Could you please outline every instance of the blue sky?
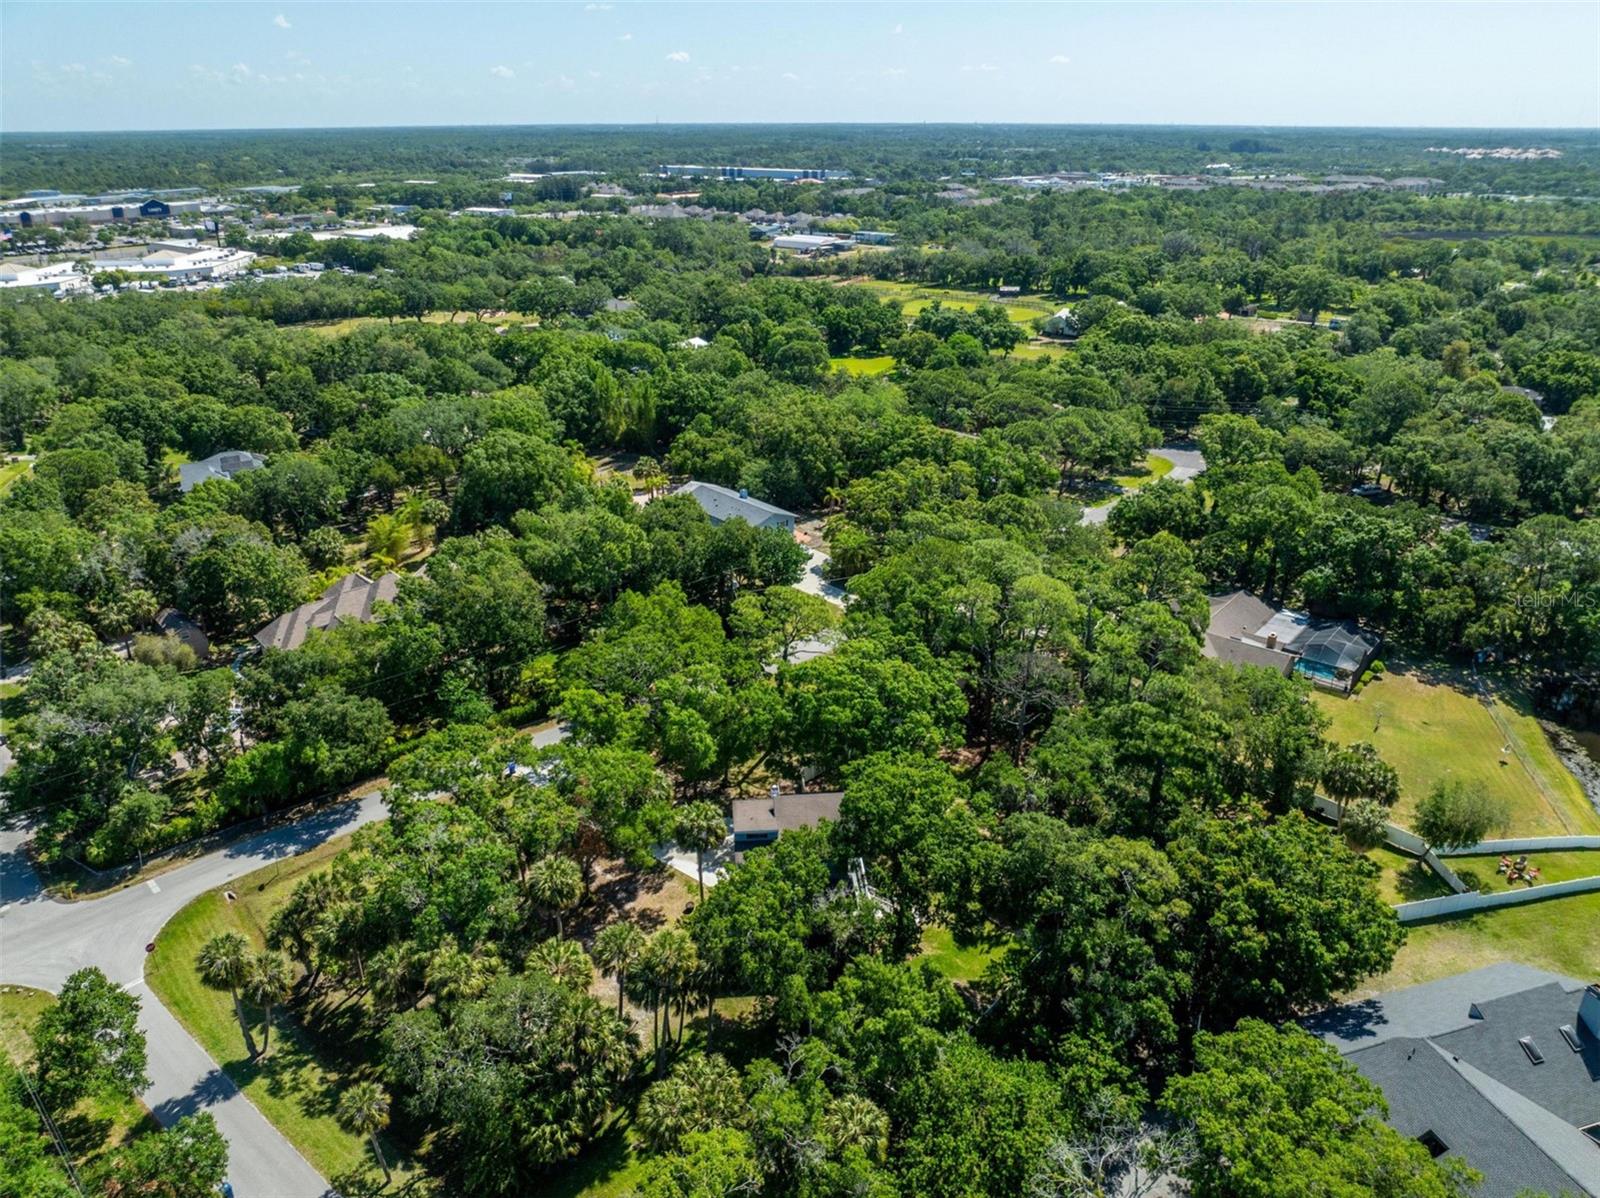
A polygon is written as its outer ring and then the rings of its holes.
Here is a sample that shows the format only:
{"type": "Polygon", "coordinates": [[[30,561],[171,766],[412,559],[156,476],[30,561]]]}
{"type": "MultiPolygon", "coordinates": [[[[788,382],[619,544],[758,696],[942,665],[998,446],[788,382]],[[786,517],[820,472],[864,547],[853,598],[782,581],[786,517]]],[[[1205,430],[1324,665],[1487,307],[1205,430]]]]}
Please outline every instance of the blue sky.
{"type": "Polygon", "coordinates": [[[452,3],[39,3],[8,0],[0,9],[0,130],[71,130],[379,125],[761,121],[980,121],[1280,125],[1593,126],[1600,125],[1600,3],[1131,3],[1104,4],[452,3]]]}

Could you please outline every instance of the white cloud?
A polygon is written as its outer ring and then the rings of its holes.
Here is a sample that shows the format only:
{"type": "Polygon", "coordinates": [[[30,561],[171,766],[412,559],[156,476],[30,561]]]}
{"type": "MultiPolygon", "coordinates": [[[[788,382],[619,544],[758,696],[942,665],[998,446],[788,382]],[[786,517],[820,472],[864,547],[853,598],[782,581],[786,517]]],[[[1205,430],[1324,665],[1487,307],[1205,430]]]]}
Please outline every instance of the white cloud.
{"type": "Polygon", "coordinates": [[[964,72],[979,72],[988,73],[996,71],[998,68],[992,63],[984,62],[976,65],[964,64],[960,69],[964,72]]]}
{"type": "Polygon", "coordinates": [[[87,72],[87,67],[82,63],[74,62],[61,65],[60,69],[63,73],[77,75],[81,75],[87,72]]]}
{"type": "Polygon", "coordinates": [[[633,36],[630,32],[625,32],[618,37],[618,41],[626,42],[632,40],[633,36]]]}
{"type": "Polygon", "coordinates": [[[900,35],[903,33],[904,29],[903,23],[897,23],[891,31],[893,35],[900,35]]]}
{"type": "Polygon", "coordinates": [[[493,76],[505,79],[510,79],[515,77],[515,71],[510,67],[503,65],[497,65],[489,68],[489,73],[493,76]]]}
{"type": "Polygon", "coordinates": [[[111,65],[124,68],[132,65],[132,60],[120,55],[111,55],[108,60],[111,65]]]}
{"type": "Polygon", "coordinates": [[[1070,58],[1064,54],[1057,54],[1052,56],[1048,61],[1053,64],[1059,64],[1064,65],[1070,63],[1070,58]]]}
{"type": "Polygon", "coordinates": [[[800,76],[793,72],[784,72],[781,77],[783,79],[789,81],[800,81],[800,76]]]}
{"type": "Polygon", "coordinates": [[[891,78],[901,78],[907,75],[907,70],[904,68],[887,68],[882,73],[884,77],[891,78]]]}
{"type": "Polygon", "coordinates": [[[280,13],[274,17],[273,24],[280,29],[287,29],[291,28],[291,23],[284,14],[280,13]]]}
{"type": "Polygon", "coordinates": [[[689,62],[691,57],[689,52],[680,50],[666,54],[666,60],[678,63],[685,63],[689,62]]]}

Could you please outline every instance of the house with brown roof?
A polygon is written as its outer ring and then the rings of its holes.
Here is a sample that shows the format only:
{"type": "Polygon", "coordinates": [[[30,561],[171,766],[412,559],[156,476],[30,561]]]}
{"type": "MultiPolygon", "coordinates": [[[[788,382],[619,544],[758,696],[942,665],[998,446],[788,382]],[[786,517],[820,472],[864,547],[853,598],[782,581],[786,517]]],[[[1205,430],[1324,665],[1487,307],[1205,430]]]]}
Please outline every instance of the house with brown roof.
{"type": "Polygon", "coordinates": [[[375,605],[381,602],[393,603],[397,595],[399,575],[390,571],[374,581],[359,573],[347,575],[330,585],[321,596],[274,619],[254,635],[263,648],[291,651],[300,647],[312,631],[325,630],[347,622],[371,622],[375,617],[375,605]]]}
{"type": "Polygon", "coordinates": [[[733,800],[732,807],[733,848],[737,854],[775,842],[783,832],[803,827],[815,827],[822,821],[838,822],[842,792],[812,792],[808,793],[771,794],[764,797],[733,800]]]}

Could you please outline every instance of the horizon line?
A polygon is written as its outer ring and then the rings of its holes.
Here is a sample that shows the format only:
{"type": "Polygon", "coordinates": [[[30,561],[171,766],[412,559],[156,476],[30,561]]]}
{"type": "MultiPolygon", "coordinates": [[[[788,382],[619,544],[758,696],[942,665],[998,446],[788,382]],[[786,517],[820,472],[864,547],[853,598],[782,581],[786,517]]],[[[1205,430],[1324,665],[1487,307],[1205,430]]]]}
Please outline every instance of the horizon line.
{"type": "Polygon", "coordinates": [[[568,121],[477,123],[431,123],[258,126],[203,126],[148,128],[62,129],[0,129],[0,137],[136,135],[203,133],[238,133],[352,132],[413,130],[566,129],[601,130],[759,128],[810,128],[814,129],[889,128],[1140,129],[1249,130],[1263,131],[1450,132],[1554,133],[1593,136],[1600,144],[1600,126],[1524,125],[1411,125],[1280,124],[1211,122],[1050,122],[976,119],[969,121],[844,120],[836,121],[756,121],[748,120],[670,121],[646,120],[612,122],[568,121]]]}

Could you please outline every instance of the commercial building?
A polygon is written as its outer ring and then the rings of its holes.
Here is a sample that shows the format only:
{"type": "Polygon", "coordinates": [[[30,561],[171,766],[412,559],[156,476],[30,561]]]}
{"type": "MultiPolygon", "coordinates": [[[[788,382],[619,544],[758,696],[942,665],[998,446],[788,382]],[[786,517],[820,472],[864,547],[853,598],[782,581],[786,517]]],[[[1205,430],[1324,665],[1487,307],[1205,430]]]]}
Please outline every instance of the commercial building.
{"type": "Polygon", "coordinates": [[[35,289],[55,295],[65,295],[87,290],[91,284],[73,262],[61,262],[44,265],[28,265],[18,262],[2,262],[0,266],[0,289],[35,289]]]}
{"type": "Polygon", "coordinates": [[[1303,1021],[1305,1027],[1338,1050],[1348,1062],[1384,1091],[1390,1126],[1422,1143],[1433,1156],[1456,1155],[1484,1175],[1476,1198],[1510,1198],[1529,1193],[1600,1195],[1600,987],[1519,964],[1503,963],[1335,1007],[1303,1021]]]}
{"type": "Polygon", "coordinates": [[[179,214],[221,215],[234,211],[231,206],[208,199],[169,199],[150,198],[142,201],[135,199],[94,201],[89,203],[51,204],[19,204],[0,211],[0,227],[22,229],[59,226],[78,219],[92,225],[132,221],[142,219],[166,219],[179,214]]]}
{"type": "Polygon", "coordinates": [[[788,234],[775,237],[772,242],[773,248],[807,254],[828,254],[841,252],[852,248],[853,243],[848,239],[834,236],[813,234],[788,234]]]}
{"type": "Polygon", "coordinates": [[[714,177],[727,180],[822,181],[850,179],[850,172],[817,168],[791,168],[728,166],[712,166],[692,164],[665,164],[658,169],[662,176],[697,178],[702,177],[714,177]]]}
{"type": "Polygon", "coordinates": [[[372,621],[376,618],[375,605],[381,602],[393,603],[397,595],[399,575],[390,571],[374,581],[358,573],[347,575],[330,585],[321,596],[275,619],[257,632],[254,639],[264,648],[290,651],[299,648],[313,631],[327,630],[343,623],[372,621]]]}
{"type": "Polygon", "coordinates": [[[875,230],[858,230],[851,234],[851,239],[860,244],[883,245],[892,244],[895,235],[891,232],[875,230]]]}
{"type": "Polygon", "coordinates": [[[185,281],[231,277],[245,272],[258,256],[250,251],[215,246],[187,240],[151,243],[144,255],[136,258],[101,257],[93,260],[92,266],[95,271],[120,271],[137,276],[148,276],[185,281]]]}
{"type": "Polygon", "coordinates": [[[781,508],[750,497],[747,490],[741,489],[737,491],[708,482],[692,481],[682,487],[678,493],[692,496],[714,524],[719,525],[731,519],[740,518],[756,528],[781,528],[792,533],[795,526],[796,515],[781,508]]]}

